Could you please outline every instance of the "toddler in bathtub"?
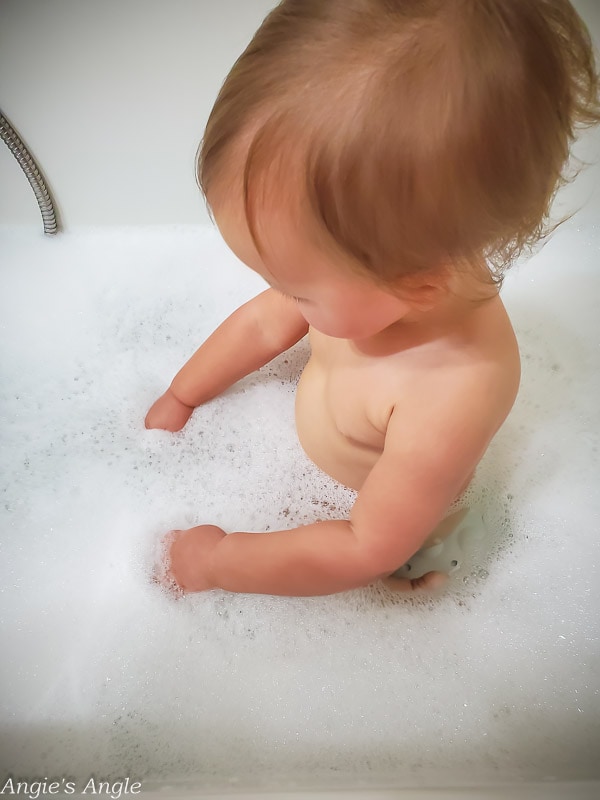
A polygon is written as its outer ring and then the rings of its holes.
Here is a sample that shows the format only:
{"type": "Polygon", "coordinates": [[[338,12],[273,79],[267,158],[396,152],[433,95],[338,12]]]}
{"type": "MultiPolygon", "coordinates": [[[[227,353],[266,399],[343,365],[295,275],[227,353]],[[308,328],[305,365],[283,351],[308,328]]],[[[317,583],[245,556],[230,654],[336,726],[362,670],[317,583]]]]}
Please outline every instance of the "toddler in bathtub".
{"type": "Polygon", "coordinates": [[[541,236],[577,124],[592,124],[600,120],[595,65],[587,29],[567,0],[284,0],[267,17],[225,81],[209,119],[199,155],[199,180],[217,225],[232,251],[271,286],[231,315],[192,356],[147,414],[146,427],[179,431],[195,409],[309,334],[312,353],[297,388],[296,421],[300,443],[318,467],[358,493],[349,519],[329,520],[267,534],[225,531],[208,524],[167,535],[164,579],[186,593],[219,587],[228,591],[289,595],[320,595],[352,589],[386,577],[398,590],[433,589],[445,581],[443,572],[425,567],[420,577],[389,577],[414,554],[455,531],[461,520],[444,519],[451,504],[468,485],[476,466],[515,402],[520,372],[517,342],[499,295],[502,273],[518,253],[541,236]]]}

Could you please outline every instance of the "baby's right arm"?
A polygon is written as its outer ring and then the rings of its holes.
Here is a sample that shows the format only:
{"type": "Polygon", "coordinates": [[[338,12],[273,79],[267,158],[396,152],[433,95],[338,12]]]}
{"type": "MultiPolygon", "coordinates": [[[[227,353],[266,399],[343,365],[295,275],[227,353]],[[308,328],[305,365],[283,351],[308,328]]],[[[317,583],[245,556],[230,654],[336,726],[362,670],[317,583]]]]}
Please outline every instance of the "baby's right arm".
{"type": "Polygon", "coordinates": [[[268,289],[239,308],[223,322],[203,344],[175,376],[169,388],[153,405],[148,412],[145,421],[146,428],[161,428],[172,431],[180,430],[184,426],[196,407],[213,398],[246,375],[258,369],[300,340],[308,332],[308,325],[294,304],[273,289],[268,289]]]}

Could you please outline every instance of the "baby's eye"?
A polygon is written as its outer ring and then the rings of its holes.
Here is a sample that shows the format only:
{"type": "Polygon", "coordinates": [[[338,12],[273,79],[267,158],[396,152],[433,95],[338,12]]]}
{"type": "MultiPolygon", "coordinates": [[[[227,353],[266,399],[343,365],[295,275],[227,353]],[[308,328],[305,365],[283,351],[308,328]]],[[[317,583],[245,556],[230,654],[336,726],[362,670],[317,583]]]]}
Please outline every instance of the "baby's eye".
{"type": "Polygon", "coordinates": [[[304,302],[305,300],[306,299],[295,296],[289,295],[282,292],[280,292],[284,297],[290,300],[297,302],[304,302]]]}

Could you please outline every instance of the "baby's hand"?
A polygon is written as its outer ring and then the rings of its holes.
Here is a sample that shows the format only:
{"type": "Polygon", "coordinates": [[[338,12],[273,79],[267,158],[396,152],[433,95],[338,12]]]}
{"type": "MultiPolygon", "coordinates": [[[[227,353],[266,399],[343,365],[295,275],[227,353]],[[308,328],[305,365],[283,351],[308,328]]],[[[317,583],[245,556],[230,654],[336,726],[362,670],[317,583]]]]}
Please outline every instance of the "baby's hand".
{"type": "Polygon", "coordinates": [[[157,582],[170,589],[181,592],[197,592],[216,588],[211,579],[210,570],[211,555],[213,550],[226,535],[224,531],[218,527],[210,525],[202,525],[186,530],[180,530],[172,531],[165,540],[166,548],[165,564],[160,565],[155,576],[157,582]]]}
{"type": "Polygon", "coordinates": [[[145,419],[145,427],[148,429],[162,429],[173,432],[181,430],[188,420],[193,412],[194,408],[186,405],[176,398],[169,388],[152,406],[148,412],[145,419]]]}

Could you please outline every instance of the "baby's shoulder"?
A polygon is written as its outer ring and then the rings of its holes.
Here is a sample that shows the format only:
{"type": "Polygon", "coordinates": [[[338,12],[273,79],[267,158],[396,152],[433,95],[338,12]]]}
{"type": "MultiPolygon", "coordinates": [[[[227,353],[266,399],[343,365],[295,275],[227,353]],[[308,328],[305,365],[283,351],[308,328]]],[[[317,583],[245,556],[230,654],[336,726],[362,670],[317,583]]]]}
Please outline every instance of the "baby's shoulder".
{"type": "MultiPolygon", "coordinates": [[[[493,317],[490,325],[478,327],[469,335],[448,338],[415,352],[409,361],[412,368],[402,376],[401,380],[391,382],[392,396],[388,398],[388,413],[394,410],[420,428],[479,428],[484,436],[495,433],[511,410],[517,395],[520,381],[520,360],[517,341],[507,316],[500,314],[493,317]]],[[[403,363],[398,359],[399,375],[403,363]]]]}
{"type": "Polygon", "coordinates": [[[429,465],[434,463],[452,469],[458,465],[468,473],[473,470],[511,410],[517,393],[518,381],[507,361],[474,362],[463,361],[459,366],[446,366],[427,376],[420,375],[410,392],[397,393],[387,407],[387,420],[384,437],[384,452],[406,454],[429,465]]]}

